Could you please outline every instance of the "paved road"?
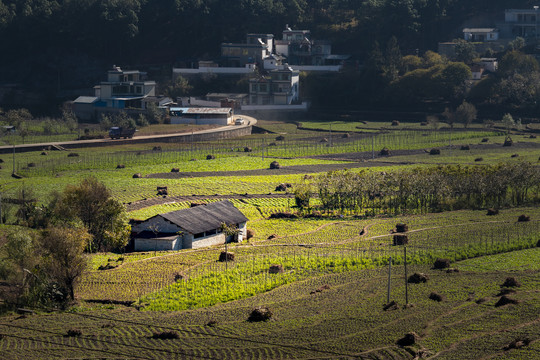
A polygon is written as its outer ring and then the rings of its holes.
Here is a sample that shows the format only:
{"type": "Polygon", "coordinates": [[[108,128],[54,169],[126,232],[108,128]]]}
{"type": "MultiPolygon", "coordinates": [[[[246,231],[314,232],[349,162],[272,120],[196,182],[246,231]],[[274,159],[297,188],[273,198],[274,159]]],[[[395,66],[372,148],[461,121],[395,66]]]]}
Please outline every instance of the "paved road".
{"type": "MultiPolygon", "coordinates": [[[[15,145],[15,151],[18,152],[39,151],[50,146],[59,146],[67,148],[91,147],[109,145],[120,145],[131,144],[141,142],[158,142],[176,138],[189,137],[197,135],[233,131],[239,129],[250,127],[256,124],[257,120],[253,117],[242,115],[240,116],[246,120],[246,124],[242,125],[230,125],[217,128],[184,133],[178,133],[154,135],[136,136],[131,139],[120,139],[118,140],[106,139],[81,140],[58,142],[54,142],[30,144],[23,144],[15,145]]],[[[9,153],[13,151],[13,146],[0,146],[0,153],[9,153]]]]}

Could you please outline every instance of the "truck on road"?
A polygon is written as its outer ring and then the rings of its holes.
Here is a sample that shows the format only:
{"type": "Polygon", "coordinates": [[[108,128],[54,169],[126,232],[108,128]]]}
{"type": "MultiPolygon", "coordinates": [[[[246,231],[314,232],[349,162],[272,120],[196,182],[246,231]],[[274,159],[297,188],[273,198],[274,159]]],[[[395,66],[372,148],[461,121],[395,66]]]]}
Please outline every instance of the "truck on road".
{"type": "Polygon", "coordinates": [[[126,139],[128,138],[132,138],[137,129],[134,128],[133,128],[111,127],[109,131],[109,135],[111,139],[118,139],[122,138],[126,139]]]}

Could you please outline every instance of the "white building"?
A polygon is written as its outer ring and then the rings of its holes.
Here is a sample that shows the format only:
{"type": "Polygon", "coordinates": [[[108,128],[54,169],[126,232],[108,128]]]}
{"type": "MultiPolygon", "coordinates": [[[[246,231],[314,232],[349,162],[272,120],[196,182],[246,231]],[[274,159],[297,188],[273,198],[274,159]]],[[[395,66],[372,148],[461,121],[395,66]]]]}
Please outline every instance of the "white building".
{"type": "Polygon", "coordinates": [[[250,97],[250,105],[289,105],[298,101],[299,99],[299,71],[293,69],[286,64],[285,64],[269,72],[269,76],[263,76],[250,79],[250,87],[249,91],[250,97]]]}
{"type": "Polygon", "coordinates": [[[226,242],[235,241],[241,242],[246,234],[246,226],[248,219],[229,201],[220,201],[164,214],[160,214],[132,226],[134,251],[174,250],[198,248],[222,244],[226,242]],[[231,236],[227,237],[222,230],[223,224],[236,226],[239,231],[235,238],[231,236]]]}
{"type": "Polygon", "coordinates": [[[474,42],[478,42],[495,41],[499,39],[499,30],[496,28],[464,28],[463,30],[464,38],[465,40],[474,42]]]}
{"type": "Polygon", "coordinates": [[[233,124],[233,109],[228,107],[226,108],[193,107],[171,107],[169,110],[171,124],[197,124],[195,125],[207,124],[228,125],[233,124]]]}

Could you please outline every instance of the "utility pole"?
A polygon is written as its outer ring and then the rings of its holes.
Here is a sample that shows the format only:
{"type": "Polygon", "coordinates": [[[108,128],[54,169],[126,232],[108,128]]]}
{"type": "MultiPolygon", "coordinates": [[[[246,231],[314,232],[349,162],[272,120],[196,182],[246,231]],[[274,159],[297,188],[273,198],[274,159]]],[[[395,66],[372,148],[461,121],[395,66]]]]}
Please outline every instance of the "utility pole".
{"type": "Polygon", "coordinates": [[[392,263],[392,259],[391,255],[389,259],[388,274],[388,282],[387,299],[387,304],[391,303],[390,302],[391,284],[391,269],[392,263]]]}
{"type": "Polygon", "coordinates": [[[404,263],[405,281],[405,295],[406,305],[408,305],[408,288],[407,269],[407,257],[406,246],[404,246],[404,263]]]}

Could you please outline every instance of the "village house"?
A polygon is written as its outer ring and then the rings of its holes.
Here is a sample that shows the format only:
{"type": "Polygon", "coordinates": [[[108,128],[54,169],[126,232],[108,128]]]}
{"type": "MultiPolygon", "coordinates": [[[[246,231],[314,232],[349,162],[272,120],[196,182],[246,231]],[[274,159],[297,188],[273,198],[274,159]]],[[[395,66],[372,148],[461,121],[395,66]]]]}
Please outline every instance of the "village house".
{"type": "Polygon", "coordinates": [[[123,111],[130,113],[140,113],[145,111],[149,103],[153,103],[162,108],[173,102],[168,97],[156,97],[156,82],[151,80],[146,79],[147,73],[136,70],[122,70],[119,66],[114,66],[107,74],[107,80],[94,87],[94,96],[81,96],[73,101],[72,108],[75,114],[80,118],[84,120],[90,120],[97,117],[99,113],[113,113],[123,111]]]}
{"type": "Polygon", "coordinates": [[[495,41],[499,39],[499,30],[495,28],[464,28],[463,30],[464,38],[465,40],[474,42],[495,41]]]}
{"type": "Polygon", "coordinates": [[[152,251],[175,250],[198,248],[222,244],[233,241],[241,242],[246,234],[246,226],[248,219],[229,201],[225,200],[167,213],[157,215],[132,226],[134,251],[152,251]],[[222,229],[223,224],[235,226],[239,230],[237,235],[227,236],[222,229]]]}
{"type": "Polygon", "coordinates": [[[280,66],[275,69],[268,72],[268,75],[250,79],[249,96],[251,105],[289,105],[299,100],[299,71],[293,69],[286,64],[280,66]]]}

